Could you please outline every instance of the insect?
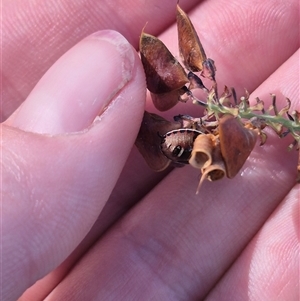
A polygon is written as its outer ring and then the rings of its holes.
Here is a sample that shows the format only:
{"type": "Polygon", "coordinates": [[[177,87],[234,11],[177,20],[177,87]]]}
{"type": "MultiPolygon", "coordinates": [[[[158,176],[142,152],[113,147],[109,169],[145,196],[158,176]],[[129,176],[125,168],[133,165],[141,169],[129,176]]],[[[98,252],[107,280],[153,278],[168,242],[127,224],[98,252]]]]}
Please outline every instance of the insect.
{"type": "Polygon", "coordinates": [[[172,130],[161,136],[162,140],[160,147],[162,152],[167,158],[176,163],[181,163],[188,164],[196,137],[203,132],[193,129],[187,129],[183,128],[183,129],[172,130]]]}

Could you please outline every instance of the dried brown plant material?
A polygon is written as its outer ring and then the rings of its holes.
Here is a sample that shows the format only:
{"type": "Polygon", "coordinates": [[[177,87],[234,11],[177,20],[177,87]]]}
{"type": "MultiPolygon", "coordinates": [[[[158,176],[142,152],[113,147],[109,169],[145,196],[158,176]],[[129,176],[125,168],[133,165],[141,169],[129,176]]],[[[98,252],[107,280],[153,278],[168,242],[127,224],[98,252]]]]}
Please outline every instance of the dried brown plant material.
{"type": "Polygon", "coordinates": [[[215,80],[216,68],[213,60],[208,58],[208,59],[203,62],[203,69],[201,73],[202,76],[206,78],[208,78],[215,82],[215,80]]]}
{"type": "Polygon", "coordinates": [[[209,78],[215,82],[215,76],[216,68],[213,60],[206,57],[206,55],[203,47],[193,25],[191,21],[185,12],[177,4],[177,22],[178,36],[179,50],[183,60],[185,67],[189,70],[195,72],[200,72],[203,77],[209,78]]]}
{"type": "Polygon", "coordinates": [[[202,71],[203,67],[203,63],[207,58],[203,47],[191,21],[184,11],[177,4],[177,24],[178,34],[179,50],[186,68],[191,71],[196,72],[202,71]]]}
{"type": "Polygon", "coordinates": [[[189,71],[188,76],[190,82],[189,86],[189,90],[197,89],[201,89],[208,93],[209,93],[209,91],[204,85],[202,81],[197,75],[192,72],[190,72],[189,71]]]}
{"type": "Polygon", "coordinates": [[[212,153],[211,151],[212,160],[211,165],[208,165],[208,166],[201,169],[202,175],[199,182],[196,192],[197,195],[204,181],[204,180],[215,181],[222,179],[226,174],[226,170],[224,160],[222,156],[220,147],[220,143],[217,137],[212,137],[211,140],[213,144],[212,153]]]}
{"type": "Polygon", "coordinates": [[[151,169],[155,171],[161,171],[165,169],[170,165],[171,161],[162,153],[161,148],[162,139],[161,135],[170,131],[177,129],[181,126],[179,122],[171,122],[155,114],[151,113],[145,111],[140,129],[135,143],[138,149],[151,169]]]}
{"type": "MultiPolygon", "coordinates": [[[[291,135],[295,138],[288,148],[294,148],[299,151],[300,145],[300,112],[296,111],[290,112],[291,102],[287,97],[286,106],[279,110],[276,104],[276,96],[271,93],[272,105],[267,109],[263,101],[256,97],[256,104],[250,105],[248,90],[238,101],[234,88],[225,87],[224,92],[219,96],[215,77],[216,73],[216,68],[213,60],[207,57],[199,38],[191,21],[177,4],[177,19],[179,50],[188,74],[160,40],[143,32],[140,39],[140,46],[141,58],[145,71],[148,89],[151,93],[154,106],[161,111],[169,110],[180,101],[185,102],[189,101],[204,108],[204,113],[195,117],[180,114],[174,117],[175,122],[170,122],[155,114],[145,113],[142,125],[136,142],[137,146],[150,167],[157,171],[164,170],[170,163],[180,166],[189,163],[203,173],[198,186],[197,194],[204,180],[214,181],[224,177],[233,178],[240,170],[253,149],[259,136],[262,146],[268,138],[263,128],[268,127],[273,129],[280,138],[291,135]],[[201,89],[206,95],[205,99],[199,99],[192,91],[196,89],[201,89]],[[211,85],[207,89],[202,82],[202,78],[210,79],[211,85]]],[[[298,180],[300,184],[300,155],[297,167],[298,180]]]]}
{"type": "Polygon", "coordinates": [[[193,149],[191,153],[191,157],[189,160],[189,164],[194,167],[200,170],[204,168],[204,169],[211,165],[212,164],[212,160],[213,142],[211,136],[213,135],[209,134],[200,135],[195,139],[193,149]]]}
{"type": "Polygon", "coordinates": [[[188,82],[187,74],[181,65],[162,42],[157,38],[149,34],[142,32],[140,39],[140,48],[141,58],[145,73],[146,77],[147,87],[150,92],[157,94],[165,93],[180,89],[188,82]]]}
{"type": "Polygon", "coordinates": [[[181,114],[174,116],[174,120],[180,122],[182,128],[188,128],[195,129],[203,133],[206,133],[206,128],[202,125],[202,121],[201,118],[195,118],[188,115],[184,115],[181,114]]]}
{"type": "Polygon", "coordinates": [[[196,192],[196,194],[198,194],[202,185],[205,180],[214,181],[222,179],[225,175],[226,173],[224,163],[221,159],[218,163],[210,165],[210,166],[203,170],[202,171],[202,175],[199,182],[196,192]]]}
{"type": "Polygon", "coordinates": [[[170,109],[176,105],[179,101],[183,101],[182,100],[181,96],[185,93],[185,90],[183,89],[179,89],[167,93],[159,94],[151,93],[151,97],[154,105],[159,111],[165,111],[170,109]]]}
{"type": "Polygon", "coordinates": [[[203,170],[202,176],[200,182],[206,179],[210,181],[216,181],[222,179],[226,174],[225,168],[223,160],[220,159],[219,161],[214,164],[211,165],[204,169],[203,170]]]}
{"type": "Polygon", "coordinates": [[[226,173],[228,178],[233,178],[237,174],[244,164],[246,160],[252,151],[255,145],[257,138],[257,133],[254,131],[246,128],[233,116],[229,114],[226,114],[220,118],[219,125],[219,135],[221,151],[225,163],[226,169],[226,173]]]}
{"type": "Polygon", "coordinates": [[[258,133],[258,135],[260,139],[260,146],[264,145],[267,139],[267,135],[266,133],[262,131],[266,126],[266,124],[263,118],[256,117],[252,117],[250,120],[245,123],[244,127],[248,129],[250,129],[258,133]]]}

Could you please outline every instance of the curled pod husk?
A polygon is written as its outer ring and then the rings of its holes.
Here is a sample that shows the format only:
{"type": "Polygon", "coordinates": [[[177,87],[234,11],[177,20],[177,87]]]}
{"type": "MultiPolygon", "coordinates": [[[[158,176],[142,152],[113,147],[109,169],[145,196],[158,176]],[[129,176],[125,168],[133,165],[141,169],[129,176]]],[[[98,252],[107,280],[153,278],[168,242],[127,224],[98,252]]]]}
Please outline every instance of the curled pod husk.
{"type": "Polygon", "coordinates": [[[210,181],[214,181],[222,179],[226,174],[225,166],[223,161],[221,159],[220,161],[215,163],[204,169],[203,168],[202,174],[202,178],[207,179],[210,181]]]}
{"type": "Polygon", "coordinates": [[[195,140],[193,145],[193,149],[191,153],[191,157],[189,161],[189,164],[194,167],[200,170],[209,166],[212,164],[212,159],[213,143],[211,138],[209,134],[199,135],[195,140]]]}
{"type": "Polygon", "coordinates": [[[155,171],[161,171],[165,169],[170,165],[171,161],[162,153],[161,148],[162,138],[158,133],[165,133],[170,131],[176,129],[180,128],[181,124],[178,122],[170,122],[163,118],[158,115],[145,111],[141,125],[135,144],[149,166],[149,167],[155,171]]]}
{"type": "Polygon", "coordinates": [[[213,145],[212,152],[211,154],[212,158],[211,165],[207,165],[203,168],[201,169],[202,175],[199,182],[196,193],[197,195],[199,191],[201,186],[204,181],[205,180],[214,181],[222,179],[226,174],[226,170],[224,161],[221,152],[219,141],[216,139],[212,139],[213,145]]]}
{"type": "Polygon", "coordinates": [[[142,32],[140,39],[140,49],[141,59],[144,69],[146,77],[147,87],[149,91],[156,94],[160,94],[170,92],[181,88],[188,83],[187,75],[185,71],[181,65],[171,53],[165,45],[157,38],[149,34],[142,32]]]}
{"type": "Polygon", "coordinates": [[[226,114],[220,118],[219,123],[219,135],[221,151],[225,163],[226,169],[226,174],[228,178],[233,178],[237,174],[244,164],[246,160],[252,151],[255,145],[257,139],[257,135],[256,131],[249,129],[245,128],[234,116],[229,114],[226,114]]]}

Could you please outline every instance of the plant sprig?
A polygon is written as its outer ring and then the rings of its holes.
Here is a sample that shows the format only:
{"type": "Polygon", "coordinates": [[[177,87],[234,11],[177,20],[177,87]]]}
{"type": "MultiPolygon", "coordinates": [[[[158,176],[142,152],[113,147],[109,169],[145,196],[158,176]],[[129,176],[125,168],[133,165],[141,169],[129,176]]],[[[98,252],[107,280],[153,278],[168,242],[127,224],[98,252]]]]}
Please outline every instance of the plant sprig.
{"type": "MultiPolygon", "coordinates": [[[[138,148],[151,168],[157,171],[163,170],[170,164],[181,166],[188,163],[201,171],[202,175],[197,192],[204,178],[212,181],[220,179],[225,175],[229,178],[233,178],[238,172],[253,149],[259,135],[262,145],[266,142],[267,136],[264,130],[268,126],[281,138],[291,135],[295,141],[289,146],[299,151],[300,145],[300,113],[296,111],[289,112],[291,104],[290,98],[286,98],[286,106],[278,110],[276,103],[276,96],[271,94],[272,104],[267,109],[262,99],[256,98],[256,104],[250,104],[248,92],[238,101],[234,89],[229,89],[225,86],[224,92],[219,97],[217,87],[215,62],[207,57],[203,47],[190,19],[177,4],[177,21],[179,48],[184,67],[178,61],[158,38],[142,32],[140,40],[140,48],[141,58],[146,75],[147,87],[150,92],[155,107],[161,111],[169,110],[179,102],[186,102],[190,100],[195,104],[205,107],[203,116],[192,117],[185,115],[175,116],[173,123],[158,115],[146,112],[136,142],[138,148]],[[207,95],[204,101],[195,97],[192,91],[199,88],[207,95]],[[203,83],[201,78],[205,78],[211,81],[211,87],[207,88],[203,83]]],[[[298,163],[298,182],[300,182],[300,157],[298,163]]]]}
{"type": "MultiPolygon", "coordinates": [[[[248,124],[252,125],[252,128],[258,128],[260,131],[267,126],[273,129],[280,138],[286,137],[288,134],[292,135],[295,140],[291,147],[296,146],[299,150],[300,144],[300,115],[298,111],[289,112],[291,102],[289,98],[286,98],[287,103],[285,107],[278,111],[276,104],[276,94],[270,94],[272,100],[272,104],[266,111],[264,103],[260,98],[256,98],[256,104],[251,106],[249,102],[249,94],[246,90],[246,96],[241,97],[240,103],[238,105],[236,99],[234,105],[229,100],[230,94],[226,93],[221,98],[216,100],[215,91],[211,90],[208,95],[206,102],[200,101],[193,96],[193,103],[198,105],[205,106],[208,117],[212,114],[217,117],[223,114],[230,114],[242,120],[249,120],[248,124]]],[[[229,90],[225,87],[225,91],[229,90]]]]}

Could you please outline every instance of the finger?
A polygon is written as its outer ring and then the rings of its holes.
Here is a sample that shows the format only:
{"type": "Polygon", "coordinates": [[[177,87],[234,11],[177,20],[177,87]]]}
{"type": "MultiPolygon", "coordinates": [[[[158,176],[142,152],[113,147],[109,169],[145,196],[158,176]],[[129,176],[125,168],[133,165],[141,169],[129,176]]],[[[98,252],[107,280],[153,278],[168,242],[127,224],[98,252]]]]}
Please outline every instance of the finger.
{"type": "MultiPolygon", "coordinates": [[[[103,232],[111,224],[121,215],[128,210],[128,205],[131,206],[137,201],[136,194],[136,187],[139,187],[138,192],[142,195],[147,193],[151,187],[156,183],[155,176],[145,167],[145,163],[140,156],[136,156],[136,154],[132,154],[131,159],[127,164],[127,168],[124,170],[116,188],[106,207],[104,218],[99,219],[98,227],[93,228],[93,233],[89,236],[90,240],[87,246],[92,244],[103,232]],[[111,219],[112,215],[116,218],[111,219]]],[[[274,33],[276,33],[279,29],[276,19],[276,11],[281,11],[283,13],[293,15],[288,12],[291,7],[286,7],[282,8],[278,7],[266,7],[261,12],[264,17],[261,18],[261,22],[270,24],[270,27],[259,27],[256,22],[254,28],[250,22],[256,18],[256,11],[247,8],[256,7],[249,2],[243,10],[245,14],[236,15],[233,7],[229,7],[228,12],[229,16],[235,14],[235,25],[233,29],[239,33],[239,36],[248,35],[249,39],[247,43],[255,45],[257,36],[257,30],[261,30],[261,35],[266,38],[269,37],[271,45],[267,48],[270,52],[273,46],[280,47],[278,40],[272,38],[274,33]],[[269,14],[265,12],[273,12],[269,14]],[[275,41],[277,43],[271,44],[275,41]]],[[[248,77],[255,80],[262,75],[251,68],[251,72],[245,73],[242,68],[238,68],[236,75],[229,71],[218,76],[218,80],[227,81],[232,81],[236,83],[239,78],[247,79],[248,77]]],[[[266,59],[270,63],[274,64],[273,68],[279,63],[270,56],[265,57],[260,55],[263,49],[262,47],[257,47],[255,55],[252,55],[252,58],[256,59],[254,66],[264,64],[266,59]]],[[[170,48],[177,43],[174,37],[176,29],[174,28],[161,37],[167,40],[170,48]],[[169,39],[173,40],[169,43],[169,39]]],[[[223,29],[229,25],[223,26],[224,18],[222,22],[216,29],[215,36],[219,34],[222,38],[230,41],[233,37],[232,35],[226,36],[221,34],[223,29]]],[[[290,94],[286,85],[281,85],[277,91],[289,96],[294,99],[298,94],[290,94]]],[[[290,35],[284,35],[281,39],[283,45],[288,44],[294,45],[290,35]]],[[[178,112],[180,113],[188,111],[185,104],[169,114],[170,118],[178,112]]],[[[215,10],[211,7],[207,15],[213,14],[217,18],[213,18],[213,22],[218,22],[219,18],[215,14],[224,10],[215,10]]],[[[241,53],[233,59],[239,59],[244,64],[249,61],[246,57],[243,62],[244,53],[241,53]]],[[[287,20],[287,26],[294,28],[295,18],[292,17],[287,20]]],[[[219,37],[217,40],[224,49],[224,53],[228,48],[232,43],[221,43],[219,37]]],[[[200,17],[192,19],[195,25],[200,21],[203,15],[206,15],[204,10],[200,17]]],[[[273,90],[274,86],[279,83],[275,82],[268,86],[268,92],[273,90]]],[[[222,67],[222,63],[227,65],[226,56],[218,66],[222,67]]],[[[209,28],[209,31],[205,30],[208,38],[213,30],[209,28]]],[[[240,45],[236,42],[237,50],[240,49],[240,45]]],[[[217,52],[214,49],[209,52],[214,54],[217,52]]],[[[190,188],[194,193],[194,183],[190,188]]],[[[194,114],[195,110],[193,107],[192,111],[194,114]]],[[[216,2],[213,7],[217,7],[216,2]]],[[[219,73],[221,68],[217,68],[219,73]]],[[[278,79],[284,76],[280,75],[278,79]]],[[[198,181],[196,177],[195,183],[198,181]]],[[[192,176],[186,175],[190,178],[192,176]]]]}
{"type": "MultiPolygon", "coordinates": [[[[64,299],[73,299],[79,292],[82,299],[105,299],[109,298],[118,299],[122,296],[128,299],[151,299],[159,292],[160,299],[184,300],[203,299],[243,250],[249,241],[257,232],[277,206],[292,188],[296,175],[297,152],[287,152],[289,141],[278,143],[279,137],[270,135],[270,141],[262,148],[257,146],[241,172],[234,180],[223,180],[219,182],[205,183],[201,189],[199,196],[195,195],[198,172],[189,168],[174,170],[113,228],[95,246],[50,295],[47,300],[64,299]],[[286,157],[284,161],[277,159],[286,157]]],[[[282,78],[288,78],[297,86],[297,75],[291,76],[291,66],[297,66],[297,54],[296,54],[260,87],[267,89],[271,83],[284,90],[280,85],[282,78]]],[[[293,94],[298,95],[295,88],[293,94]]]]}
{"type": "Polygon", "coordinates": [[[243,300],[250,296],[252,300],[257,300],[263,298],[266,300],[296,300],[299,295],[297,288],[299,284],[298,280],[299,266],[299,240],[298,236],[299,212],[299,188],[297,184],[264,225],[232,267],[210,294],[206,300],[243,300]]]}
{"type": "Polygon", "coordinates": [[[152,187],[156,185],[166,174],[165,171],[159,174],[151,172],[147,167],[144,161],[141,161],[138,168],[131,168],[136,162],[137,150],[134,151],[130,153],[130,157],[127,161],[121,174],[123,180],[119,178],[109,198],[100,214],[89,232],[80,243],[77,247],[60,266],[40,280],[38,281],[23,294],[20,301],[32,300],[32,298],[40,299],[44,299],[53,289],[66,275],[71,270],[74,265],[91,247],[103,234],[106,231],[133,206],[145,195],[145,187],[144,178],[147,174],[147,186],[152,187]],[[135,194],[132,193],[132,187],[135,187],[135,194]]]}
{"type": "Polygon", "coordinates": [[[79,131],[86,128],[92,123],[96,116],[102,114],[108,107],[111,101],[128,82],[131,78],[134,71],[132,67],[134,63],[135,56],[130,46],[123,44],[117,33],[110,31],[101,31],[90,36],[83,42],[78,44],[64,55],[51,67],[50,72],[46,73],[33,90],[28,97],[25,103],[9,119],[5,124],[27,131],[54,134],[65,133],[79,131]],[[110,54],[109,60],[102,59],[110,54]],[[103,42],[99,46],[99,39],[103,42]]]}
{"type": "MultiPolygon", "coordinates": [[[[80,1],[73,3],[66,1],[43,1],[43,0],[27,2],[20,0],[15,0],[4,3],[2,10],[3,43],[2,48],[2,110],[1,115],[4,120],[22,103],[45,72],[59,57],[87,35],[102,29],[113,29],[121,33],[137,48],[139,36],[142,29],[148,21],[147,29],[156,34],[166,28],[174,19],[176,0],[166,2],[159,0],[135,3],[120,1],[111,3],[106,1],[80,1]]],[[[198,1],[194,0],[182,0],[181,4],[185,9],[189,9],[198,1]]]]}
{"type": "Polygon", "coordinates": [[[108,198],[119,176],[137,134],[143,113],[145,93],[145,81],[141,64],[137,54],[121,35],[112,31],[104,31],[83,40],[65,55],[52,67],[33,91],[29,98],[13,117],[2,126],[2,142],[3,200],[2,204],[3,216],[2,224],[3,230],[2,245],[3,299],[14,300],[30,285],[56,267],[70,254],[91,228],[108,198]],[[50,111],[55,118],[54,126],[43,111],[50,111]],[[117,78],[117,84],[122,83],[117,91],[115,87],[117,78]],[[40,132],[48,134],[41,136],[40,132]],[[75,60],[80,56],[80,61],[75,60]]]}

